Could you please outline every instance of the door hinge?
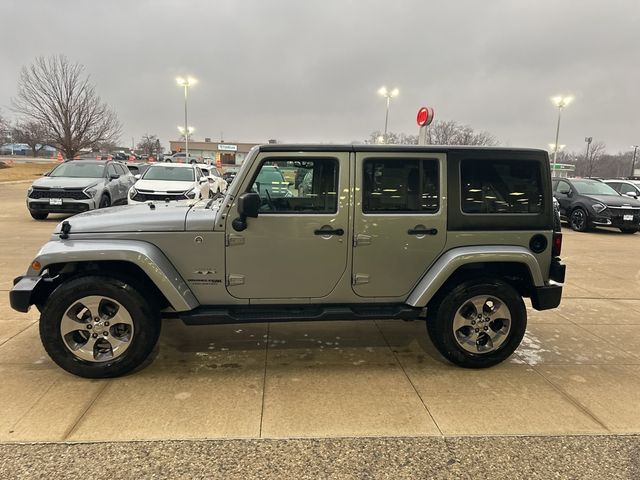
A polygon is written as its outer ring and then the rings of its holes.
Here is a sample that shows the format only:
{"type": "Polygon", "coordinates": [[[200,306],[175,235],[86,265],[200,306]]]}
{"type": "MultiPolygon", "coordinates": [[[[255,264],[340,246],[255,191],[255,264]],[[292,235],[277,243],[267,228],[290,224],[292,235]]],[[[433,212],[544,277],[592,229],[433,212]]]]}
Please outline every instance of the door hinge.
{"type": "Polygon", "coordinates": [[[371,244],[371,239],[373,238],[369,235],[361,234],[357,234],[355,235],[354,236],[353,243],[354,247],[358,246],[369,245],[371,244]]]}
{"type": "Polygon", "coordinates": [[[226,286],[242,285],[244,284],[245,276],[240,274],[228,274],[226,278],[226,286]]]}
{"type": "Polygon", "coordinates": [[[225,246],[229,246],[238,245],[244,244],[245,239],[244,236],[236,234],[227,234],[225,238],[225,246]]]}
{"type": "Polygon", "coordinates": [[[361,273],[357,273],[353,275],[352,280],[352,284],[355,285],[365,284],[369,283],[370,275],[361,273]]]}

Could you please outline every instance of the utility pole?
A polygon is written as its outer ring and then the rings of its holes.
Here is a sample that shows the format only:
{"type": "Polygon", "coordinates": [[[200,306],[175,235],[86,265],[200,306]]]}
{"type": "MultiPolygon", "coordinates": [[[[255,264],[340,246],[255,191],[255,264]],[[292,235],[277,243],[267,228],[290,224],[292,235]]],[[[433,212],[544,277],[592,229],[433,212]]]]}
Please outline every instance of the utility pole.
{"type": "Polygon", "coordinates": [[[633,177],[635,172],[635,165],[637,149],[639,148],[639,145],[632,145],[632,146],[634,149],[633,157],[632,161],[631,170],[630,176],[633,177]]]}

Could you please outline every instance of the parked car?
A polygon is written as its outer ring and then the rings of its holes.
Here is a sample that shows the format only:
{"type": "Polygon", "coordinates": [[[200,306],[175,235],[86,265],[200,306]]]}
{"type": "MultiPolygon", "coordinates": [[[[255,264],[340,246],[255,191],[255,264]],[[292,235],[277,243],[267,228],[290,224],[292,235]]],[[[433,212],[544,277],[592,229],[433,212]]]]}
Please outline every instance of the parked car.
{"type": "Polygon", "coordinates": [[[165,157],[165,162],[178,163],[185,163],[192,164],[203,163],[200,157],[189,154],[188,160],[185,152],[180,152],[174,154],[169,157],[165,157]],[[187,161],[184,160],[187,159],[187,161]]]}
{"type": "Polygon", "coordinates": [[[231,184],[235,178],[238,172],[239,171],[235,168],[225,168],[223,173],[223,177],[227,183],[227,184],[231,184]]]}
{"type": "Polygon", "coordinates": [[[640,180],[613,179],[610,180],[604,180],[604,184],[605,183],[610,186],[619,193],[636,199],[640,198],[640,180]]]}
{"type": "MultiPolygon", "coordinates": [[[[543,150],[380,145],[271,145],[258,146],[249,154],[227,195],[208,202],[134,205],[121,209],[76,216],[58,225],[52,238],[40,250],[24,275],[16,279],[10,294],[11,307],[25,313],[33,303],[41,310],[40,333],[45,350],[58,365],[76,375],[95,378],[120,376],[143,364],[157,342],[163,316],[177,316],[187,324],[214,324],[246,322],[397,319],[422,320],[438,351],[452,363],[467,368],[487,368],[508,358],[523,340],[528,316],[523,298],[529,298],[535,310],[555,309],[560,303],[565,273],[560,257],[562,234],[555,232],[548,153],[543,150]],[[293,160],[304,160],[312,172],[309,191],[302,195],[290,184],[290,195],[267,196],[266,181],[283,177],[276,173],[293,160]]],[[[168,171],[186,173],[189,166],[151,166],[142,179],[168,171]]]]}
{"type": "Polygon", "coordinates": [[[202,173],[208,180],[210,185],[210,189],[213,194],[226,192],[228,185],[217,168],[213,166],[199,166],[202,173]]]}
{"type": "Polygon", "coordinates": [[[145,173],[147,169],[152,165],[148,163],[127,163],[126,166],[128,168],[132,175],[137,176],[135,175],[140,176],[145,173]]]}
{"type": "Polygon", "coordinates": [[[265,165],[258,174],[254,183],[253,191],[259,194],[261,198],[265,199],[268,205],[272,199],[283,197],[293,197],[293,192],[289,189],[292,185],[286,181],[279,167],[275,165],[265,165]]]}
{"type": "Polygon", "coordinates": [[[66,213],[73,214],[110,206],[127,203],[127,193],[129,189],[135,182],[135,178],[122,163],[114,161],[90,160],[70,160],[60,164],[45,176],[35,181],[28,190],[27,197],[27,207],[32,217],[37,220],[45,220],[50,213],[66,213]]]}
{"type": "Polygon", "coordinates": [[[623,233],[634,234],[640,229],[640,201],[621,195],[610,186],[602,181],[593,179],[576,179],[554,178],[552,182],[554,194],[560,205],[560,214],[562,219],[567,221],[574,231],[584,232],[598,226],[619,228],[623,233]]]}
{"type": "Polygon", "coordinates": [[[153,164],[142,174],[134,186],[130,188],[128,195],[128,204],[134,204],[152,201],[181,200],[210,198],[210,191],[208,179],[204,176],[198,166],[187,164],[169,164],[153,164]]]}

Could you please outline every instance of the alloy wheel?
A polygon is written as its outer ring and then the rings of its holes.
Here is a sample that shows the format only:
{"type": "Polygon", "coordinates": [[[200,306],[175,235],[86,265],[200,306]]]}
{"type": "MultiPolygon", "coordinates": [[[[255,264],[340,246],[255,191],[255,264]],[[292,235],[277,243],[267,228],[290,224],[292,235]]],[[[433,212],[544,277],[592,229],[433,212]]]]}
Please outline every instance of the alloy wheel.
{"type": "Polygon", "coordinates": [[[466,351],[476,354],[484,354],[495,351],[505,342],[511,329],[511,313],[505,302],[494,296],[480,295],[471,298],[463,303],[456,312],[453,323],[453,331],[456,342],[466,351]]]}

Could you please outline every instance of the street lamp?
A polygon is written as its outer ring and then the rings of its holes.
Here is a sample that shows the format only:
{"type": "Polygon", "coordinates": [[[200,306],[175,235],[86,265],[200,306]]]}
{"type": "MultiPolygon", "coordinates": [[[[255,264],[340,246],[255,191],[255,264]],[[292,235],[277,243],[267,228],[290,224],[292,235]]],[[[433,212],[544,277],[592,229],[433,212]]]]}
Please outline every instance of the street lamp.
{"type": "Polygon", "coordinates": [[[188,140],[189,133],[190,133],[188,125],[188,111],[187,107],[188,93],[188,88],[198,82],[197,80],[191,77],[183,78],[179,77],[175,79],[178,85],[184,88],[184,121],[185,143],[185,158],[188,162],[189,151],[188,140]]]}
{"type": "MultiPolygon", "coordinates": [[[[557,127],[556,132],[555,145],[558,145],[560,124],[561,114],[562,109],[569,105],[574,98],[571,96],[563,96],[562,95],[554,97],[551,99],[555,106],[558,107],[558,114],[557,127]]],[[[558,148],[554,149],[553,166],[553,170],[555,173],[557,152],[558,148]]]]}
{"type": "Polygon", "coordinates": [[[634,149],[633,157],[632,162],[631,171],[631,175],[629,176],[633,177],[634,175],[635,168],[636,154],[637,150],[639,147],[639,145],[632,145],[632,146],[634,149]]]}
{"type": "Polygon", "coordinates": [[[384,135],[383,135],[385,144],[387,141],[387,133],[388,121],[390,102],[391,98],[396,97],[399,93],[398,87],[393,89],[394,90],[389,90],[384,86],[378,90],[378,93],[386,98],[386,111],[385,120],[384,135]]]}

